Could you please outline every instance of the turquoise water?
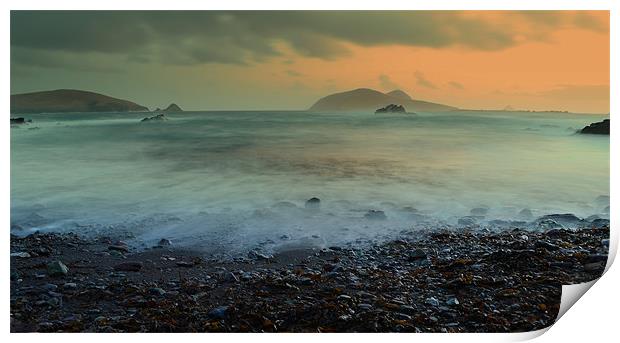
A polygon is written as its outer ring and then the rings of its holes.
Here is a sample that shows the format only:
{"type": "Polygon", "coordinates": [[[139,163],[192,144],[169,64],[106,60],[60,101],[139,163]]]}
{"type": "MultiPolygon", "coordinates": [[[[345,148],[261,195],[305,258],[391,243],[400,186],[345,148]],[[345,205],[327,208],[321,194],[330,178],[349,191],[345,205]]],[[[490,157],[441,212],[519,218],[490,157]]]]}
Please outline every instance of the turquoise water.
{"type": "Polygon", "coordinates": [[[139,241],[150,242],[165,237],[194,246],[242,249],[270,241],[336,243],[387,234],[415,226],[402,208],[408,205],[439,221],[451,224],[477,206],[490,207],[488,218],[514,218],[520,209],[529,208],[536,214],[568,212],[583,216],[602,213],[604,205],[594,199],[609,194],[609,136],[575,135],[575,130],[609,115],[507,112],[457,112],[414,115],[326,114],[257,111],[253,112],[190,112],[170,114],[167,122],[139,123],[148,114],[51,114],[27,116],[35,121],[27,126],[11,129],[11,223],[23,230],[79,230],[96,233],[118,230],[133,232],[139,241]],[[388,218],[385,222],[363,219],[368,209],[384,210],[388,218]],[[305,200],[315,196],[322,200],[320,212],[303,210],[305,200]],[[290,202],[299,207],[274,206],[277,202],[290,202]]]}

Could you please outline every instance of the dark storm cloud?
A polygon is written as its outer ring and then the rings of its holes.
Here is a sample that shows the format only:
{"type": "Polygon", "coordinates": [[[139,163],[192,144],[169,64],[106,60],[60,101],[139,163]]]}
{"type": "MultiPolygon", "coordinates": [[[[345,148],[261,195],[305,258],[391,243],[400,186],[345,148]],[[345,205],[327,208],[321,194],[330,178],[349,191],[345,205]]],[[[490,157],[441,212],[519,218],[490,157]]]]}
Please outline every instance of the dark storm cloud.
{"type": "MultiPolygon", "coordinates": [[[[245,64],[260,61],[282,54],[276,45],[283,44],[300,55],[325,59],[335,59],[349,54],[347,43],[365,46],[373,46],[393,44],[438,48],[456,46],[482,50],[497,50],[515,45],[516,29],[501,22],[486,21],[474,16],[465,16],[458,12],[444,11],[389,12],[311,11],[300,12],[280,11],[234,12],[198,11],[11,11],[11,46],[34,52],[50,51],[122,54],[127,61],[139,63],[150,62],[184,65],[207,63],[245,64]]],[[[556,12],[519,12],[514,15],[545,30],[567,24],[565,18],[556,12]]],[[[601,24],[584,12],[572,17],[570,24],[593,30],[601,30],[601,24]]],[[[545,32],[537,32],[533,39],[545,32]]],[[[27,63],[13,59],[13,63],[27,63]]]]}

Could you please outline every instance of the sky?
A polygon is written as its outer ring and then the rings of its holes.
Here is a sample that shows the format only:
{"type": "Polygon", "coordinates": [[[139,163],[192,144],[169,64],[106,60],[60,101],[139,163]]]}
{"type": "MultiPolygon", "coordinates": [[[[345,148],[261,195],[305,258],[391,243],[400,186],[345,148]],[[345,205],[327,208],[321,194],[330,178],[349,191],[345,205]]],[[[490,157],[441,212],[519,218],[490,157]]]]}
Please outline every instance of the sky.
{"type": "Polygon", "coordinates": [[[64,88],[88,90],[133,101],[153,109],[174,102],[186,110],[304,110],[324,95],[359,88],[370,88],[386,92],[399,88],[415,99],[436,102],[467,109],[493,109],[554,110],[590,113],[609,113],[610,60],[609,11],[249,11],[11,11],[11,94],[64,88]]]}

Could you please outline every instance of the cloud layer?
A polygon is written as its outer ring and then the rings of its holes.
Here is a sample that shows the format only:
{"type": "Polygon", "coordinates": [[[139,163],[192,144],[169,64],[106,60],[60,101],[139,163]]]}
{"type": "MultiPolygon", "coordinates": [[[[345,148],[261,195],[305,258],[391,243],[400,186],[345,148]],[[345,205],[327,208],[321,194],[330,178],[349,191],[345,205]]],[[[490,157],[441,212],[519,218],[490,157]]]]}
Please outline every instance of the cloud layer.
{"type": "Polygon", "coordinates": [[[556,11],[501,12],[411,11],[386,12],[342,11],[259,11],[253,12],[181,11],[11,11],[11,45],[16,52],[12,57],[12,63],[41,64],[48,62],[34,60],[50,58],[48,52],[119,54],[128,61],[140,63],[153,62],[177,65],[189,65],[209,63],[243,64],[260,62],[280,55],[287,49],[302,56],[331,60],[347,56],[350,52],[348,44],[363,46],[400,45],[419,47],[442,48],[455,46],[479,50],[501,50],[529,40],[544,40],[549,32],[564,27],[576,27],[596,31],[608,30],[607,24],[586,12],[563,13],[556,11]],[[22,57],[27,54],[36,55],[28,59],[22,57]]]}

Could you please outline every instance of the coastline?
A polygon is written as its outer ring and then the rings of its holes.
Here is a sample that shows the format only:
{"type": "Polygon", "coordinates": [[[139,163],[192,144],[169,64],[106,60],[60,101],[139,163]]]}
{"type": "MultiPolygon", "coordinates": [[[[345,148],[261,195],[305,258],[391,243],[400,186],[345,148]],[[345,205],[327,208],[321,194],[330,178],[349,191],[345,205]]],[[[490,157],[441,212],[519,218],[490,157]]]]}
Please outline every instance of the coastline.
{"type": "Polygon", "coordinates": [[[505,230],[435,229],[405,232],[398,239],[368,247],[359,248],[339,247],[299,250],[268,256],[257,254],[225,261],[206,258],[201,252],[184,249],[164,241],[159,246],[138,252],[112,237],[85,238],[74,234],[36,233],[23,237],[11,236],[11,332],[368,332],[513,332],[537,330],[552,325],[560,307],[561,285],[590,281],[600,277],[607,262],[609,226],[601,228],[559,229],[536,231],[519,229],[505,230]],[[60,260],[69,270],[63,271],[47,265],[60,260]]]}

